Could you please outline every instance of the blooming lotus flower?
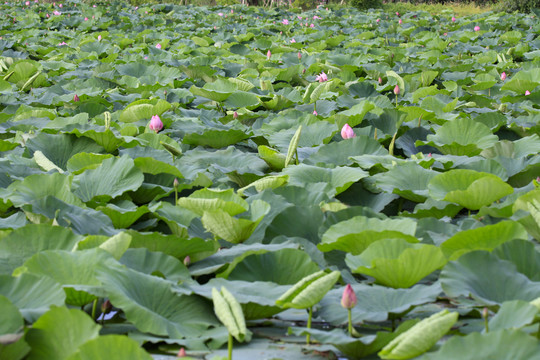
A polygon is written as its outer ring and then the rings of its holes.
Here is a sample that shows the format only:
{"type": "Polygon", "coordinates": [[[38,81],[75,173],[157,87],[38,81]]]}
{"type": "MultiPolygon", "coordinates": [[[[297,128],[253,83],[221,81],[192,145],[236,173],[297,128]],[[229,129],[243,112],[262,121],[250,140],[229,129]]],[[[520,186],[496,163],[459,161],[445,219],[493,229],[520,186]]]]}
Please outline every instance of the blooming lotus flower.
{"type": "Polygon", "coordinates": [[[233,8],[232,10],[231,8],[231,14],[235,13],[234,12],[233,8]]]}
{"type": "Polygon", "coordinates": [[[88,17],[86,17],[85,16],[84,21],[88,21],[88,17]]]}
{"type": "Polygon", "coordinates": [[[316,110],[314,110],[313,113],[313,115],[318,116],[318,114],[316,110]]]}
{"type": "Polygon", "coordinates": [[[267,59],[270,60],[271,56],[271,52],[269,49],[267,52],[267,59]]]}
{"type": "Polygon", "coordinates": [[[149,128],[157,133],[158,132],[163,129],[163,124],[159,116],[158,115],[153,115],[149,124],[149,128]]]}
{"type": "Polygon", "coordinates": [[[290,43],[296,43],[296,40],[294,38],[290,40],[290,43]]]}
{"type": "Polygon", "coordinates": [[[501,80],[504,81],[506,80],[507,76],[505,72],[503,72],[500,76],[501,80]]]}
{"type": "Polygon", "coordinates": [[[396,16],[400,17],[398,16],[400,16],[399,12],[396,12],[396,16]]]}
{"type": "Polygon", "coordinates": [[[478,25],[474,27],[474,31],[476,32],[480,31],[480,27],[478,25]]]}
{"type": "Polygon", "coordinates": [[[69,45],[65,42],[62,42],[57,45],[60,46],[69,45]]]}
{"type": "Polygon", "coordinates": [[[395,95],[401,94],[400,93],[400,89],[398,85],[396,85],[393,91],[395,95]]]}
{"type": "Polygon", "coordinates": [[[94,4],[93,7],[94,8],[98,7],[94,4]]]}
{"type": "Polygon", "coordinates": [[[47,12],[46,17],[47,18],[51,17],[50,16],[47,12]]]}
{"type": "Polygon", "coordinates": [[[61,4],[59,4],[59,7],[62,8],[64,6],[61,4]]]}
{"type": "Polygon", "coordinates": [[[300,20],[302,20],[302,16],[298,16],[296,17],[300,20]]]}
{"type": "Polygon", "coordinates": [[[289,25],[289,21],[287,19],[283,19],[282,22],[282,24],[287,25],[289,25]]]}
{"type": "Polygon", "coordinates": [[[30,4],[29,0],[28,2],[27,0],[25,3],[26,6],[29,6],[30,4]]]}
{"type": "Polygon", "coordinates": [[[161,49],[162,47],[160,43],[159,43],[155,46],[157,49],[161,49]]]}
{"type": "Polygon", "coordinates": [[[61,12],[55,10],[53,13],[53,15],[59,16],[60,14],[61,16],[61,12]]]}
{"type": "Polygon", "coordinates": [[[455,22],[456,20],[457,19],[453,16],[451,19],[452,22],[455,22]]]}
{"type": "Polygon", "coordinates": [[[321,72],[322,73],[316,76],[316,81],[320,82],[320,83],[328,81],[328,77],[327,76],[324,72],[325,71],[321,72]]]}
{"type": "Polygon", "coordinates": [[[357,303],[357,298],[355,293],[350,284],[347,284],[342,295],[341,304],[344,308],[349,309],[351,309],[355,307],[357,303]]]}
{"type": "Polygon", "coordinates": [[[443,35],[443,36],[447,36],[447,35],[446,31],[443,35]]]}
{"type": "Polygon", "coordinates": [[[97,37],[98,41],[101,41],[102,37],[101,35],[98,35],[98,39],[97,37]]]}
{"type": "Polygon", "coordinates": [[[531,94],[532,93],[528,90],[526,90],[525,95],[527,96],[531,94]]]}
{"type": "Polygon", "coordinates": [[[75,94],[73,100],[75,102],[79,102],[80,100],[80,99],[77,94],[75,94]]]}
{"type": "Polygon", "coordinates": [[[341,131],[341,135],[343,139],[348,139],[356,137],[356,136],[352,128],[347,123],[342,127],[341,131]]]}
{"type": "Polygon", "coordinates": [[[311,25],[310,23],[310,27],[313,28],[316,26],[312,23],[311,25]]]}

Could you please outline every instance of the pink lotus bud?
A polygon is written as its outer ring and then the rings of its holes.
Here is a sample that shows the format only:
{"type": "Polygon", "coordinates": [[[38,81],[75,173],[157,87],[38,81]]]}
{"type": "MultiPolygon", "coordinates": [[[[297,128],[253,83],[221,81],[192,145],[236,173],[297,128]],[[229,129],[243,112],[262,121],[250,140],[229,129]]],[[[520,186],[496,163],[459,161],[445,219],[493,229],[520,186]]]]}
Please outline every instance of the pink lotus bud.
{"type": "Polygon", "coordinates": [[[98,41],[101,41],[102,37],[101,35],[98,35],[98,39],[97,37],[98,41]]]}
{"type": "Polygon", "coordinates": [[[505,72],[503,72],[500,76],[501,80],[504,81],[506,80],[507,76],[505,72]]]}
{"type": "Polygon", "coordinates": [[[536,180],[539,184],[540,182],[540,177],[537,177],[536,180]]]}
{"type": "Polygon", "coordinates": [[[26,6],[29,6],[30,4],[29,0],[28,2],[27,0],[25,3],[26,6]]]}
{"type": "Polygon", "coordinates": [[[220,12],[219,11],[218,16],[222,17],[224,14],[220,12]]]}
{"type": "Polygon", "coordinates": [[[379,85],[383,84],[382,83],[382,78],[380,77],[379,76],[378,81],[379,85]]]}
{"type": "Polygon", "coordinates": [[[163,124],[159,116],[158,115],[153,115],[149,124],[149,128],[157,133],[158,132],[163,129],[163,124]]]}
{"type": "Polygon", "coordinates": [[[316,76],[316,81],[320,82],[320,83],[328,81],[328,77],[327,76],[324,72],[325,71],[321,72],[322,73],[316,76]]]}
{"type": "Polygon", "coordinates": [[[186,267],[187,266],[190,264],[190,256],[188,255],[184,258],[183,263],[186,267]]]}
{"type": "Polygon", "coordinates": [[[157,49],[161,49],[162,47],[160,43],[159,43],[155,46],[157,49]]]}
{"type": "Polygon", "coordinates": [[[237,119],[238,118],[238,114],[237,111],[234,111],[233,115],[233,119],[237,119]]]}
{"type": "Polygon", "coordinates": [[[288,19],[283,19],[282,22],[283,25],[289,25],[289,23],[288,19]]]}
{"type": "Polygon", "coordinates": [[[80,100],[77,94],[75,94],[73,100],[75,102],[79,102],[80,100]]]}
{"type": "Polygon", "coordinates": [[[181,348],[180,349],[177,354],[177,357],[185,357],[187,356],[186,353],[185,349],[183,347],[181,348]]]}
{"type": "Polygon", "coordinates": [[[398,23],[401,25],[403,23],[402,19],[399,19],[398,23]]]}
{"type": "Polygon", "coordinates": [[[400,89],[398,85],[396,85],[393,91],[395,95],[401,94],[400,93],[400,89]]]}
{"type": "Polygon", "coordinates": [[[301,52],[298,52],[298,59],[301,60],[302,56],[301,52]]]}
{"type": "Polygon", "coordinates": [[[396,16],[400,17],[398,16],[400,16],[399,12],[396,12],[396,16]]]}
{"type": "Polygon", "coordinates": [[[355,307],[358,301],[355,293],[351,285],[347,284],[344,291],[342,296],[341,303],[342,307],[346,308],[347,309],[351,309],[355,307]]]}
{"type": "Polygon", "coordinates": [[[313,28],[316,26],[312,23],[311,25],[310,23],[310,27],[313,28]]]}
{"type": "Polygon", "coordinates": [[[318,114],[316,110],[314,110],[313,113],[313,115],[318,116],[318,114]]]}
{"type": "Polygon", "coordinates": [[[85,16],[84,21],[88,21],[88,17],[86,17],[85,16]]]}
{"type": "Polygon", "coordinates": [[[296,43],[296,40],[294,38],[290,40],[290,43],[296,43]]]}
{"type": "Polygon", "coordinates": [[[427,157],[428,156],[430,159],[432,157],[432,153],[428,153],[427,157]]]}
{"type": "Polygon", "coordinates": [[[61,4],[59,4],[59,7],[62,8],[64,6],[61,4]]]}
{"type": "Polygon", "coordinates": [[[529,90],[526,90],[525,95],[527,96],[531,94],[529,90]]]}
{"type": "Polygon", "coordinates": [[[101,312],[104,314],[108,314],[112,309],[112,305],[109,299],[108,299],[102,303],[101,308],[101,312]]]}
{"type": "Polygon", "coordinates": [[[94,8],[98,7],[94,4],[93,7],[94,8]]]}
{"type": "Polygon", "coordinates": [[[173,186],[176,190],[178,188],[179,184],[179,182],[177,178],[175,178],[173,182],[173,186]]]}
{"type": "Polygon", "coordinates": [[[46,14],[46,18],[49,18],[50,17],[48,13],[46,14]]]}
{"type": "Polygon", "coordinates": [[[348,139],[356,137],[356,136],[353,129],[347,123],[342,127],[341,131],[341,135],[343,139],[348,139]]]}
{"type": "Polygon", "coordinates": [[[55,10],[53,13],[53,15],[57,16],[61,15],[61,12],[55,10]]]}
{"type": "Polygon", "coordinates": [[[379,17],[376,21],[376,23],[379,23],[380,21],[379,17]]]}
{"type": "Polygon", "coordinates": [[[480,27],[478,25],[474,27],[474,31],[476,32],[480,31],[480,27]]]}
{"type": "Polygon", "coordinates": [[[457,19],[453,16],[451,19],[452,22],[455,22],[456,20],[457,19]]]}
{"type": "Polygon", "coordinates": [[[443,36],[447,36],[447,35],[446,31],[443,35],[443,36]]]}
{"type": "Polygon", "coordinates": [[[489,311],[487,307],[484,307],[483,311],[482,312],[482,316],[484,319],[488,319],[487,318],[489,314],[489,311]]]}
{"type": "Polygon", "coordinates": [[[231,14],[235,13],[234,12],[233,8],[232,10],[231,8],[231,14]]]}
{"type": "Polygon", "coordinates": [[[270,60],[271,56],[271,52],[269,49],[267,52],[267,60],[270,60]]]}

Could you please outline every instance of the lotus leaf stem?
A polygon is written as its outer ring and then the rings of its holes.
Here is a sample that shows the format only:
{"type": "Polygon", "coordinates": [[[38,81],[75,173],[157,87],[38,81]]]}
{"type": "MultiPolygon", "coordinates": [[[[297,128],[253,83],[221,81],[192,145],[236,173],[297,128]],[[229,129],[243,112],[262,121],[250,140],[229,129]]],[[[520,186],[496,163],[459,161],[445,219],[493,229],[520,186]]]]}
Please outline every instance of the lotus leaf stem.
{"type": "Polygon", "coordinates": [[[229,333],[228,338],[228,360],[232,360],[233,341],[233,336],[229,333]]]}
{"type": "Polygon", "coordinates": [[[96,298],[93,302],[92,310],[92,314],[91,315],[92,319],[95,319],[96,318],[96,314],[97,304],[98,298],[96,298]]]}
{"type": "Polygon", "coordinates": [[[353,336],[352,316],[352,310],[350,307],[348,310],[348,326],[349,336],[353,336]]]}
{"type": "MultiPolygon", "coordinates": [[[[309,312],[307,326],[308,329],[311,329],[312,320],[313,312],[313,308],[312,305],[309,309],[309,312]]],[[[310,334],[309,332],[306,336],[306,342],[308,346],[310,343],[310,334]]]]}

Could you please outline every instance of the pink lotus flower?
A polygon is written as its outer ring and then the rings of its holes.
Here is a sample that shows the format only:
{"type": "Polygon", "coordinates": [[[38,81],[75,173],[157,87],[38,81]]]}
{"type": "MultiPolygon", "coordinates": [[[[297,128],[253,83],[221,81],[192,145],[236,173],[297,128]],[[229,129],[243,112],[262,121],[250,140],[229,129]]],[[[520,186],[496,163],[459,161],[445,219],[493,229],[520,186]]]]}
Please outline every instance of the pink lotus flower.
{"type": "Polygon", "coordinates": [[[298,16],[296,17],[300,20],[302,20],[302,16],[298,16]]]}
{"type": "Polygon", "coordinates": [[[400,17],[398,16],[400,16],[399,12],[396,12],[396,16],[400,17]]]}
{"type": "Polygon", "coordinates": [[[59,46],[63,46],[68,45],[66,42],[62,42],[57,45],[59,46]]]}
{"type": "Polygon", "coordinates": [[[395,95],[401,94],[400,93],[400,89],[398,85],[396,85],[393,91],[395,95]]]}
{"type": "Polygon", "coordinates": [[[180,349],[177,354],[177,357],[185,357],[187,356],[186,353],[185,349],[183,347],[181,348],[180,349]]]}
{"type": "Polygon", "coordinates": [[[378,81],[379,85],[383,84],[382,83],[382,78],[380,77],[379,76],[378,81]]]}
{"type": "Polygon", "coordinates": [[[94,4],[93,7],[94,8],[98,7],[94,4]]]}
{"type": "Polygon", "coordinates": [[[59,4],[59,7],[62,8],[64,6],[61,4],[59,4]]]}
{"type": "Polygon", "coordinates": [[[399,19],[398,23],[401,25],[403,23],[402,19],[399,19]]]}
{"type": "Polygon", "coordinates": [[[314,110],[313,113],[313,115],[318,116],[318,114],[316,110],[314,110]]]}
{"type": "Polygon", "coordinates": [[[296,43],[296,40],[294,38],[290,40],[290,43],[296,43]]]}
{"type": "Polygon", "coordinates": [[[480,31],[480,27],[479,26],[475,26],[474,29],[475,33],[476,32],[480,31]]]}
{"type": "Polygon", "coordinates": [[[347,123],[342,127],[341,131],[341,135],[343,139],[348,139],[356,137],[356,136],[352,128],[347,123]]]}
{"type": "Polygon", "coordinates": [[[50,16],[47,12],[46,17],[47,18],[51,17],[50,16]]]}
{"type": "Polygon", "coordinates": [[[453,16],[451,19],[452,22],[455,22],[456,20],[457,19],[453,16]]]}
{"type": "Polygon", "coordinates": [[[269,49],[267,52],[267,60],[270,60],[271,56],[271,52],[269,49]]]}
{"type": "Polygon", "coordinates": [[[446,31],[443,35],[443,36],[447,36],[447,35],[446,31]]]}
{"type": "Polygon", "coordinates": [[[289,21],[287,19],[283,19],[282,22],[282,24],[287,25],[289,25],[289,21]]]}
{"type": "Polygon", "coordinates": [[[149,128],[157,133],[158,132],[163,129],[163,124],[159,116],[158,115],[153,115],[149,124],[149,128]]]}
{"type": "Polygon", "coordinates": [[[506,80],[507,76],[505,72],[503,72],[500,76],[501,80],[504,81],[506,80]]]}
{"type": "Polygon", "coordinates": [[[316,16],[318,15],[314,15],[313,18],[314,20],[321,19],[323,18],[316,16]]]}
{"type": "Polygon", "coordinates": [[[88,17],[86,17],[85,16],[84,21],[88,21],[88,17]]]}
{"type": "Polygon", "coordinates": [[[30,4],[29,0],[28,2],[27,0],[25,3],[26,6],[29,6],[30,4]]]}
{"type": "Polygon", "coordinates": [[[155,46],[157,49],[161,49],[162,47],[160,43],[159,43],[155,46]]]}
{"type": "Polygon", "coordinates": [[[235,13],[234,12],[233,8],[232,10],[231,8],[231,14],[235,13]]]}
{"type": "Polygon", "coordinates": [[[233,114],[233,119],[237,119],[238,118],[238,114],[237,111],[234,111],[233,114]]]}
{"type": "Polygon", "coordinates": [[[311,25],[310,23],[310,27],[313,28],[316,26],[312,23],[311,25]]]}
{"type": "Polygon", "coordinates": [[[379,17],[376,21],[376,23],[379,23],[380,21],[379,17]]]}
{"type": "Polygon", "coordinates": [[[101,35],[98,35],[98,39],[97,37],[98,41],[101,41],[102,37],[101,35]]]}
{"type": "Polygon", "coordinates": [[[327,76],[324,72],[325,71],[321,72],[322,73],[316,76],[316,81],[320,82],[320,83],[328,81],[328,77],[327,76]]]}
{"type": "Polygon", "coordinates": [[[53,13],[53,15],[59,16],[60,14],[61,16],[61,12],[55,10],[53,13]]]}
{"type": "Polygon", "coordinates": [[[350,284],[347,284],[342,295],[341,304],[345,309],[351,309],[355,307],[358,301],[355,293],[350,284]]]}
{"type": "Polygon", "coordinates": [[[298,59],[301,60],[302,56],[301,52],[298,52],[298,59]]]}
{"type": "Polygon", "coordinates": [[[221,17],[225,14],[222,13],[220,12],[217,14],[221,17]]]}
{"type": "Polygon", "coordinates": [[[532,93],[528,90],[526,90],[525,95],[527,96],[531,94],[532,93]]]}
{"type": "Polygon", "coordinates": [[[79,102],[80,100],[77,94],[75,94],[73,100],[75,102],[79,102]]]}

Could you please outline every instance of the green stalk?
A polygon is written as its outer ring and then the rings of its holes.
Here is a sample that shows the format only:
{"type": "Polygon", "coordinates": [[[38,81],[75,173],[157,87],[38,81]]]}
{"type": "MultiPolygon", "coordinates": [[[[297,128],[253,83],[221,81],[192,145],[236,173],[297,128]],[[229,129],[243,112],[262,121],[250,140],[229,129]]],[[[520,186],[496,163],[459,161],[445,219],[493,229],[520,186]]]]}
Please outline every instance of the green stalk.
{"type": "Polygon", "coordinates": [[[539,327],[536,335],[537,339],[539,339],[540,341],[540,325],[539,323],[539,327]]]}
{"type": "Polygon", "coordinates": [[[229,333],[228,338],[228,360],[232,360],[233,341],[233,336],[229,333]]]}
{"type": "MultiPolygon", "coordinates": [[[[307,327],[309,329],[311,329],[312,318],[313,312],[313,307],[310,307],[309,310],[309,314],[308,318],[307,327]]],[[[306,336],[306,341],[308,346],[310,343],[310,335],[309,332],[306,336]]]]}
{"type": "Polygon", "coordinates": [[[179,205],[178,204],[178,191],[176,187],[175,189],[175,206],[179,205]]]}
{"type": "MultiPolygon", "coordinates": [[[[484,319],[485,330],[487,334],[489,331],[488,318],[487,315],[484,319]]],[[[538,337],[538,334],[537,335],[538,337]]]]}
{"type": "Polygon", "coordinates": [[[353,337],[352,333],[353,331],[352,322],[352,309],[349,308],[348,311],[348,326],[349,336],[353,337]]]}
{"type": "Polygon", "coordinates": [[[98,299],[96,298],[93,303],[92,310],[92,319],[95,319],[96,318],[96,314],[97,304],[98,299]]]}

